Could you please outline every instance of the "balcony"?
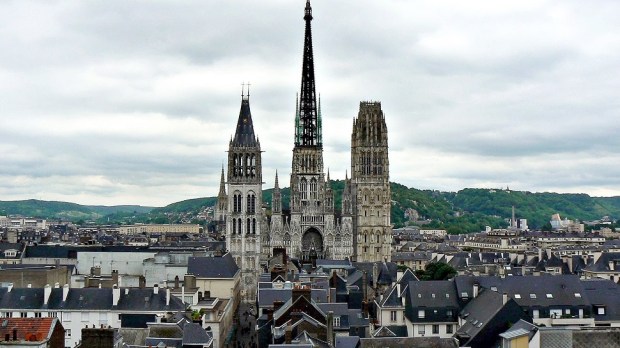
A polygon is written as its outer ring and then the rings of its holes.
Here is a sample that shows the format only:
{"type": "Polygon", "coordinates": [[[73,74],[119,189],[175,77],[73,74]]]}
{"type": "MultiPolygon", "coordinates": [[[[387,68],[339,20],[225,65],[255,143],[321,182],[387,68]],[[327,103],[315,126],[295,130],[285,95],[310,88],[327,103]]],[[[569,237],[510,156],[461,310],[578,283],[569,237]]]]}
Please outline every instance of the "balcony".
{"type": "Polygon", "coordinates": [[[594,326],[594,318],[589,318],[569,317],[561,317],[557,318],[551,318],[551,325],[554,326],[594,326]]]}

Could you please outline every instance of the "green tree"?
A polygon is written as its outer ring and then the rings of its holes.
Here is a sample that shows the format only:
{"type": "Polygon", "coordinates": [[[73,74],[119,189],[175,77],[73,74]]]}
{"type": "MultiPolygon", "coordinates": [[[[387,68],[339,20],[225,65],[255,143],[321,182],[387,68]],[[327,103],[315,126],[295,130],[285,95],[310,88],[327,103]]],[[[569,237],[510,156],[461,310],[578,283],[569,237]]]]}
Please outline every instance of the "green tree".
{"type": "Polygon", "coordinates": [[[417,278],[423,281],[434,280],[446,280],[451,278],[455,276],[457,272],[453,267],[446,263],[442,262],[432,262],[427,265],[425,270],[419,270],[415,271],[417,278]]]}

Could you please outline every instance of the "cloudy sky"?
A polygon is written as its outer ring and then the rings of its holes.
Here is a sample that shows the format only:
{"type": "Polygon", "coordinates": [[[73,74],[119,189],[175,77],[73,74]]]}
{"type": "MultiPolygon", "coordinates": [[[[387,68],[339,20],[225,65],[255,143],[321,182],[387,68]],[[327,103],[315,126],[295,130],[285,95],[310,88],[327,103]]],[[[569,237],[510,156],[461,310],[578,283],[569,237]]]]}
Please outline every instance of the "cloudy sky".
{"type": "MultiPolygon", "coordinates": [[[[217,195],[220,169],[238,116],[242,81],[251,81],[251,104],[255,129],[262,143],[265,187],[272,187],[275,170],[287,184],[292,151],[295,96],[300,87],[304,0],[146,1],[0,1],[0,200],[37,199],[70,201],[85,204],[136,204],[162,206],[183,199],[217,195]]],[[[454,191],[467,187],[500,188],[535,191],[584,192],[593,195],[620,195],[620,1],[513,1],[313,0],[313,34],[317,88],[322,97],[324,125],[324,157],[333,178],[342,179],[349,165],[351,123],[362,100],[381,100],[389,131],[391,180],[416,188],[454,191]]]]}

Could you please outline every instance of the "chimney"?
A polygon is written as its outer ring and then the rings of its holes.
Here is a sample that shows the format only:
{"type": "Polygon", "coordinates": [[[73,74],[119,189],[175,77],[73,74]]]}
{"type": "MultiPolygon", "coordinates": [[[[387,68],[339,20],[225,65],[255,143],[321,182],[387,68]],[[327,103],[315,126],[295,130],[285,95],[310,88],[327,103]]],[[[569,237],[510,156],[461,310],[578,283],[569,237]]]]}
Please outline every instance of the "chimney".
{"type": "Polygon", "coordinates": [[[146,287],[146,280],[144,276],[142,275],[140,275],[139,278],[139,288],[143,289],[144,288],[146,287]]]}
{"type": "Polygon", "coordinates": [[[378,263],[374,262],[376,263],[373,263],[373,282],[372,284],[373,288],[377,289],[377,286],[379,274],[378,263]]]}
{"type": "Polygon", "coordinates": [[[17,339],[17,329],[14,328],[12,331],[13,335],[13,341],[16,341],[17,339]]]}
{"type": "Polygon", "coordinates": [[[13,283],[9,283],[7,288],[7,292],[11,292],[13,288],[14,284],[13,283]]]}
{"type": "Polygon", "coordinates": [[[362,291],[363,301],[367,301],[367,290],[368,286],[367,273],[366,271],[363,271],[362,278],[362,291]]]}
{"type": "Polygon", "coordinates": [[[285,344],[291,344],[292,338],[292,327],[289,322],[286,327],[285,332],[285,344]]]}
{"type": "Polygon", "coordinates": [[[189,289],[192,289],[196,287],[195,284],[195,276],[190,274],[186,274],[184,277],[184,286],[189,289]]]}
{"type": "Polygon", "coordinates": [[[113,306],[117,306],[120,299],[121,291],[121,289],[116,285],[118,284],[114,284],[112,293],[113,295],[112,302],[113,300],[113,306]]]}
{"type": "Polygon", "coordinates": [[[508,294],[504,292],[502,295],[502,304],[505,305],[508,301],[508,294]]]}
{"type": "Polygon", "coordinates": [[[333,311],[328,311],[327,316],[327,321],[326,326],[327,324],[327,341],[330,347],[334,347],[334,340],[333,319],[333,311]]]}
{"type": "Polygon", "coordinates": [[[614,271],[615,269],[615,264],[613,260],[610,260],[608,263],[609,269],[610,271],[614,271]]]}
{"type": "Polygon", "coordinates": [[[181,289],[181,298],[184,304],[185,302],[185,286],[182,286],[181,289]]]}
{"type": "Polygon", "coordinates": [[[28,285],[27,283],[27,288],[32,288],[32,284],[30,282],[28,285]]]}
{"type": "Polygon", "coordinates": [[[112,270],[111,276],[112,278],[112,283],[118,285],[119,283],[119,275],[118,270],[112,270]]]}
{"type": "Polygon", "coordinates": [[[404,274],[404,272],[400,270],[397,270],[397,276],[396,280],[397,282],[400,281],[400,280],[404,274]]]}
{"type": "Polygon", "coordinates": [[[401,296],[401,284],[399,283],[397,283],[397,287],[396,289],[398,298],[402,297],[401,296]]]}
{"type": "Polygon", "coordinates": [[[49,298],[51,294],[51,286],[48,284],[46,284],[44,288],[44,305],[47,305],[49,300],[49,298]]]}
{"type": "Polygon", "coordinates": [[[158,284],[154,284],[153,289],[153,294],[157,295],[159,292],[159,286],[158,284]]]}
{"type": "Polygon", "coordinates": [[[180,276],[176,275],[174,281],[174,288],[177,289],[179,288],[179,277],[180,276]]]}
{"type": "Polygon", "coordinates": [[[473,298],[476,298],[478,296],[479,290],[479,284],[476,280],[473,284],[473,298]]]}
{"type": "Polygon", "coordinates": [[[63,292],[62,296],[63,296],[62,300],[63,302],[67,300],[68,295],[69,291],[69,285],[67,284],[66,283],[63,287],[63,292]]]}
{"type": "Polygon", "coordinates": [[[54,288],[59,288],[60,286],[60,285],[57,281],[54,285],[54,288]]]}
{"type": "Polygon", "coordinates": [[[166,306],[169,306],[170,305],[171,293],[170,289],[168,288],[166,288],[166,306]]]}
{"type": "Polygon", "coordinates": [[[125,295],[128,295],[129,293],[129,288],[125,288],[125,295]]]}

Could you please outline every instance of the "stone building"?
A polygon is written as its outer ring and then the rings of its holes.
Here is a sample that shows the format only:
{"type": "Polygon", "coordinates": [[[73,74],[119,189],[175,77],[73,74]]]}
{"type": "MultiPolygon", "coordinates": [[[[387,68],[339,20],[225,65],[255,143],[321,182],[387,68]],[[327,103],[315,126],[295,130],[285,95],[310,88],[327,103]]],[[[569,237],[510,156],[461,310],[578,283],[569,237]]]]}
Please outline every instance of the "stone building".
{"type": "Polygon", "coordinates": [[[304,10],[305,27],[301,87],[296,102],[294,125],[294,141],[290,180],[290,207],[284,207],[277,172],[271,203],[271,216],[266,216],[261,208],[262,196],[262,169],[260,144],[255,134],[249,103],[249,95],[242,95],[242,104],[235,134],[229,145],[226,179],[222,171],[219,194],[215,209],[215,217],[219,231],[226,234],[227,248],[241,269],[244,285],[243,292],[245,300],[253,300],[256,295],[256,283],[260,266],[265,266],[270,257],[280,254],[296,258],[303,264],[315,264],[317,259],[349,259],[363,261],[389,261],[391,239],[389,171],[387,129],[380,102],[361,102],[358,117],[354,119],[351,154],[351,179],[346,178],[341,207],[336,207],[329,172],[325,170],[323,155],[323,137],[321,103],[316,91],[311,25],[312,9],[308,0],[304,10]]]}

